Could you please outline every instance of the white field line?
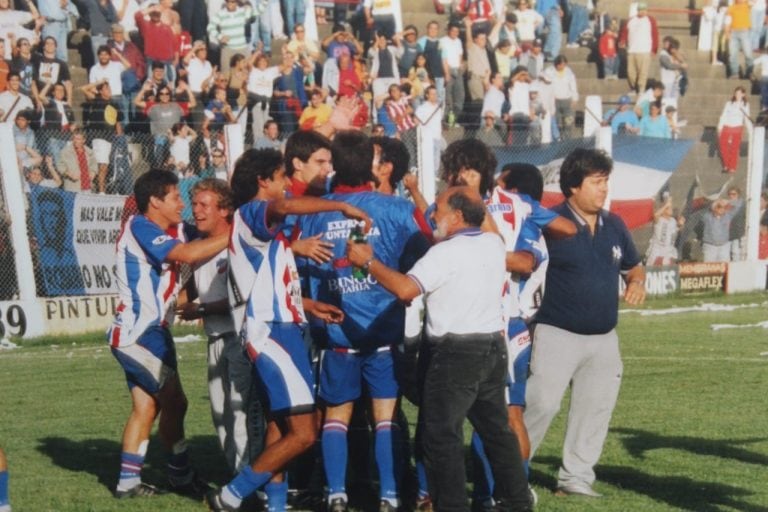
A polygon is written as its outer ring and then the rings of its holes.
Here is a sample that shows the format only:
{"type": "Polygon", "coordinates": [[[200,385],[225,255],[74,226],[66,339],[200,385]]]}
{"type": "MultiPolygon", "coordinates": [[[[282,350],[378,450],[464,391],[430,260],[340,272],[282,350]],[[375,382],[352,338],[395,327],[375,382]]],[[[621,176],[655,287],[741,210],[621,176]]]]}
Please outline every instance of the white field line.
{"type": "Polygon", "coordinates": [[[711,324],[710,328],[714,331],[717,331],[725,329],[730,329],[753,328],[759,328],[768,329],[768,321],[758,322],[760,323],[746,324],[711,324]]]}
{"type": "Polygon", "coordinates": [[[664,309],[626,309],[620,310],[620,313],[636,313],[642,316],[646,316],[667,315],[694,312],[726,312],[741,309],[748,309],[768,306],[768,303],[765,302],[761,304],[752,304],[730,305],[724,304],[706,303],[695,306],[683,307],[676,307],[664,309]]]}

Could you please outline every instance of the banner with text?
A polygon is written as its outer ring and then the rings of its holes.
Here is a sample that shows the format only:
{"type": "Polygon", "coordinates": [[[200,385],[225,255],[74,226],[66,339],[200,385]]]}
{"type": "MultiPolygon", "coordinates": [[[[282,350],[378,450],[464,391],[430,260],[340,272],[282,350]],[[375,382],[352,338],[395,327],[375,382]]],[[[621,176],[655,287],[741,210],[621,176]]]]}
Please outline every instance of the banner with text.
{"type": "Polygon", "coordinates": [[[32,187],[30,194],[31,224],[36,243],[32,246],[37,255],[39,271],[37,275],[40,295],[49,296],[70,296],[114,293],[116,289],[114,276],[115,254],[115,244],[119,236],[123,211],[126,200],[125,196],[78,193],[43,187],[32,187]]]}

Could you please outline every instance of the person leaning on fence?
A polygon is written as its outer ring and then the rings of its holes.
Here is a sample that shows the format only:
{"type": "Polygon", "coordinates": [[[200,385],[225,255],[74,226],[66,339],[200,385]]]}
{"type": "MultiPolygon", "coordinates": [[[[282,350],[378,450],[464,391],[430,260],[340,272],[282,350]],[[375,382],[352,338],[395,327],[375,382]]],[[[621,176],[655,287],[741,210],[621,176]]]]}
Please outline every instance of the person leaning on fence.
{"type": "Polygon", "coordinates": [[[500,292],[505,282],[505,249],[499,235],[479,231],[487,212],[480,195],[466,187],[452,187],[438,197],[434,220],[438,227],[435,234],[441,241],[427,252],[405,276],[378,260],[371,245],[348,243],[347,254],[351,264],[367,270],[371,276],[404,303],[424,294],[426,303],[426,341],[421,352],[424,368],[420,412],[429,491],[436,510],[467,510],[467,499],[465,487],[463,425],[467,416],[487,446],[496,485],[497,510],[510,511],[532,510],[517,438],[508,426],[504,395],[507,371],[507,360],[500,292]]]}
{"type": "Polygon", "coordinates": [[[190,463],[184,432],[184,418],[187,408],[187,400],[178,374],[175,347],[168,325],[180,286],[177,267],[181,262],[190,264],[207,260],[227,247],[228,234],[188,242],[188,233],[181,221],[182,202],[178,188],[178,178],[169,171],[151,170],[137,178],[134,189],[139,214],[130,218],[117,243],[116,277],[120,301],[114,321],[107,333],[107,340],[115,357],[125,373],[132,401],[132,409],[123,432],[120,477],[115,493],[116,498],[152,496],[159,493],[158,489],[141,481],[141,473],[154,420],[159,416],[159,437],[168,454],[168,476],[171,489],[184,494],[198,495],[207,488],[198,479],[190,463]]]}
{"type": "Polygon", "coordinates": [[[577,224],[578,231],[574,237],[560,240],[548,239],[549,263],[546,276],[546,292],[533,329],[533,349],[527,387],[524,419],[534,456],[560,406],[563,395],[570,384],[572,392],[561,467],[558,475],[557,492],[563,495],[601,496],[591,488],[595,480],[594,466],[599,459],[608,430],[610,418],[618,396],[622,367],[615,327],[618,319],[618,302],[619,276],[627,283],[624,299],[630,304],[640,304],[645,298],[645,272],[629,232],[620,217],[603,210],[608,193],[608,180],[614,163],[603,151],[577,148],[567,156],[560,169],[560,187],[567,200],[552,210],[577,224]]]}

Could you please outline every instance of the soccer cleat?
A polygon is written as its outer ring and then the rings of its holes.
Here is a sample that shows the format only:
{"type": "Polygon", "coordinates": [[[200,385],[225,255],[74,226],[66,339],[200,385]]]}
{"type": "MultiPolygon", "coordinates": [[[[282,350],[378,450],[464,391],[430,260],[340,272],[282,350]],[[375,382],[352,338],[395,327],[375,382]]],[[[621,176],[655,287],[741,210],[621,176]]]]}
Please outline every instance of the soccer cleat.
{"type": "Polygon", "coordinates": [[[123,499],[139,497],[150,497],[152,496],[166,494],[166,491],[160,489],[154,486],[142,482],[137,485],[127,490],[116,489],[113,496],[118,499],[123,499]]]}
{"type": "Polygon", "coordinates": [[[586,484],[581,485],[577,484],[558,486],[555,495],[560,497],[573,496],[580,496],[597,498],[602,497],[602,494],[598,493],[592,489],[592,487],[586,484]]]}
{"type": "Polygon", "coordinates": [[[340,497],[339,498],[335,498],[330,501],[327,508],[328,512],[348,512],[348,506],[347,502],[344,498],[340,497]]]}
{"type": "Polygon", "coordinates": [[[197,472],[193,471],[190,480],[185,483],[175,483],[172,479],[169,483],[170,490],[174,493],[186,496],[201,498],[212,488],[208,482],[198,476],[197,472]]]}
{"type": "Polygon", "coordinates": [[[392,503],[387,500],[381,500],[380,503],[379,508],[379,512],[397,512],[398,508],[396,506],[392,505],[392,503]]]}
{"type": "Polygon", "coordinates": [[[206,493],[204,501],[208,508],[209,512],[237,512],[239,508],[232,507],[223,502],[221,495],[221,489],[217,490],[212,489],[206,493]]]}

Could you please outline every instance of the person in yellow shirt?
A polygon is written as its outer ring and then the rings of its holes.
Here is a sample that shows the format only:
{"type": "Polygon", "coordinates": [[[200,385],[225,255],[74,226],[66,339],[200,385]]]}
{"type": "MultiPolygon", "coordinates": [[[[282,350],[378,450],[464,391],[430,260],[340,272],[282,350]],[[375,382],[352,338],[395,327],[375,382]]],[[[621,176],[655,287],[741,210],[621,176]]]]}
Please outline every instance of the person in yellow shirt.
{"type": "Polygon", "coordinates": [[[299,119],[299,128],[305,130],[316,130],[321,127],[329,121],[332,111],[331,106],[324,102],[324,93],[318,89],[314,89],[310,96],[310,103],[303,111],[299,119]]]}
{"type": "Polygon", "coordinates": [[[727,11],[725,33],[728,40],[729,58],[729,76],[739,78],[739,50],[744,53],[745,63],[745,69],[742,76],[749,76],[753,65],[753,56],[751,38],[751,7],[746,0],[735,0],[734,4],[729,7],[727,11]]]}

